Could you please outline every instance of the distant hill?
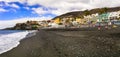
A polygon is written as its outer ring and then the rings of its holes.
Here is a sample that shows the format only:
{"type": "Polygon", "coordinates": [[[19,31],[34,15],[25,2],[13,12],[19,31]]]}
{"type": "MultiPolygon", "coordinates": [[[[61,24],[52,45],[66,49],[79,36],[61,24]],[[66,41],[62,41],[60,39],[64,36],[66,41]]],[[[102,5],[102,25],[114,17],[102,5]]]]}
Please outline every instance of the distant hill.
{"type": "MultiPolygon", "coordinates": [[[[69,12],[62,15],[58,16],[54,18],[53,19],[53,20],[57,18],[62,18],[70,16],[71,17],[78,17],[82,15],[84,15],[84,11],[76,11],[74,12],[69,12]]],[[[102,8],[98,8],[94,9],[88,10],[90,15],[91,14],[92,14],[100,12],[101,9],[104,9],[102,8]]],[[[120,7],[115,7],[111,8],[107,8],[107,12],[112,12],[120,10],[120,7]]]]}

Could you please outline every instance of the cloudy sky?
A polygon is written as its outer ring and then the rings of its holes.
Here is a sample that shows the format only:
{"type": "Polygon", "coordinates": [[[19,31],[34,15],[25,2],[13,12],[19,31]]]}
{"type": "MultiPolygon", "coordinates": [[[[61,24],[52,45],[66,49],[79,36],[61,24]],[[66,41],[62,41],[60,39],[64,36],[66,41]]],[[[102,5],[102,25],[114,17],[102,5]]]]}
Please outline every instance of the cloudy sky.
{"type": "Polygon", "coordinates": [[[27,20],[34,20],[49,19],[54,18],[54,17],[68,12],[75,11],[82,11],[86,9],[100,8],[103,7],[116,7],[120,5],[120,1],[118,0],[0,0],[0,29],[3,28],[10,27],[15,25],[15,23],[20,22],[25,22],[27,20]]]}

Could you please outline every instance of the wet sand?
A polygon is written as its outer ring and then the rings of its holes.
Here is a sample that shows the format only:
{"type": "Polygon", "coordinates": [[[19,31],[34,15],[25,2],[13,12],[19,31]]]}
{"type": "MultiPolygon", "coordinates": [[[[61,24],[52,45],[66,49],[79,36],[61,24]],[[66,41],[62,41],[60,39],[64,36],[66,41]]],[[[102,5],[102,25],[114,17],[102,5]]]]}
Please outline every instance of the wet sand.
{"type": "Polygon", "coordinates": [[[76,31],[72,30],[38,30],[40,31],[36,33],[36,35],[22,40],[19,46],[7,52],[0,55],[0,57],[119,57],[120,55],[120,33],[119,29],[117,30],[108,30],[104,31],[106,30],[99,31],[97,30],[93,31],[89,31],[75,30],[76,31]]]}

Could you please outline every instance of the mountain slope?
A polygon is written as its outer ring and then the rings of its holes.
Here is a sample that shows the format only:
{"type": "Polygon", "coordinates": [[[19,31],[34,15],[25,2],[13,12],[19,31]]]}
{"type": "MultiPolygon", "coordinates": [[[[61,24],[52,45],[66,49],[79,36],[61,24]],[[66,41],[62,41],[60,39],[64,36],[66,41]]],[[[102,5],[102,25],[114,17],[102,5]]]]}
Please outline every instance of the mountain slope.
{"type": "MultiPolygon", "coordinates": [[[[70,16],[71,17],[78,17],[82,15],[84,15],[84,11],[76,11],[74,12],[69,12],[62,15],[58,16],[54,18],[53,19],[53,20],[57,18],[62,18],[70,16]]],[[[111,12],[118,11],[120,10],[120,5],[119,7],[107,8],[107,12],[111,12]]],[[[90,14],[92,14],[100,12],[101,9],[104,9],[102,8],[98,8],[94,9],[88,10],[90,14]]]]}

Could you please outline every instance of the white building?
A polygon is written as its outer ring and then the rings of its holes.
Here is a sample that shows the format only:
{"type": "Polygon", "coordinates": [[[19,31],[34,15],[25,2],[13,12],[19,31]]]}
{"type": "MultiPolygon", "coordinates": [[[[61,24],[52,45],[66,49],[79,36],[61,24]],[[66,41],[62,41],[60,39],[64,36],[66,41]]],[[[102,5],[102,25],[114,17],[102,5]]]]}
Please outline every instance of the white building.
{"type": "Polygon", "coordinates": [[[120,11],[115,11],[117,12],[110,12],[108,19],[114,20],[118,20],[116,19],[120,18],[120,11]]]}
{"type": "Polygon", "coordinates": [[[93,14],[85,16],[84,17],[85,20],[86,18],[87,22],[93,21],[97,21],[98,13],[94,13],[96,14],[93,14]]]}
{"type": "Polygon", "coordinates": [[[64,28],[66,26],[64,25],[59,25],[55,23],[50,23],[48,24],[49,28],[64,28]]]}

